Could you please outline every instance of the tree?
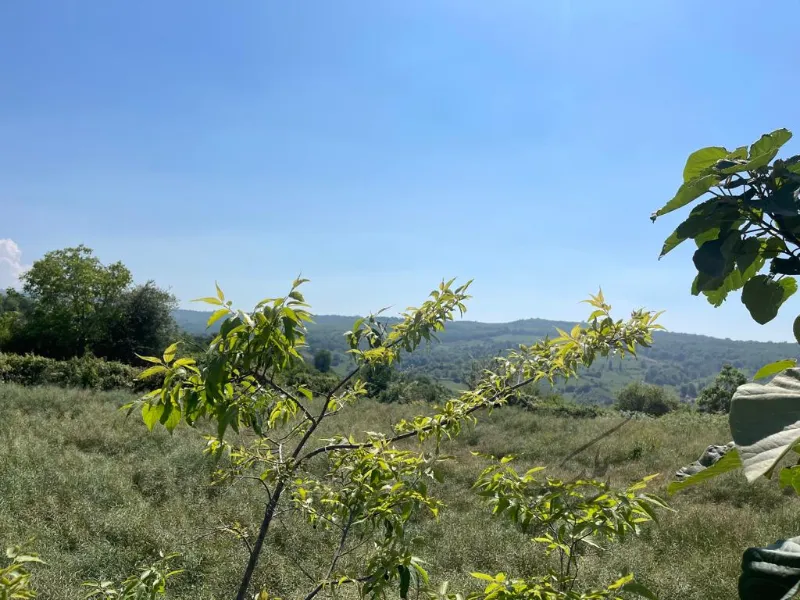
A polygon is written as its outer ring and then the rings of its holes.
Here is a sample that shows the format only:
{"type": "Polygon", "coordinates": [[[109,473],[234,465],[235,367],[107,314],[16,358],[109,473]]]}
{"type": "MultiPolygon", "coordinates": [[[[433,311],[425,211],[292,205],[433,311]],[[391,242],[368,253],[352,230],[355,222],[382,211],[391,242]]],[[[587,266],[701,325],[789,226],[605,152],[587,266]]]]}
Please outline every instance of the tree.
{"type": "Polygon", "coordinates": [[[326,349],[323,349],[316,352],[314,356],[314,366],[319,372],[326,373],[331,369],[332,355],[330,351],[326,349]]]}
{"type": "Polygon", "coordinates": [[[111,323],[121,318],[120,299],[132,281],[130,271],[120,262],[105,266],[94,256],[91,249],[81,245],[76,247],[49,252],[22,275],[23,290],[30,298],[34,306],[26,325],[27,335],[36,353],[57,358],[66,358],[79,355],[92,348],[103,336],[111,323]]]}
{"type": "Polygon", "coordinates": [[[675,410],[679,407],[679,402],[669,390],[661,386],[640,382],[633,382],[619,392],[616,405],[619,410],[638,412],[655,416],[661,416],[675,410]]]}
{"type": "Polygon", "coordinates": [[[118,299],[117,319],[106,324],[104,329],[100,330],[97,340],[92,349],[95,354],[109,359],[130,363],[136,361],[137,355],[151,355],[166,347],[178,333],[177,327],[171,312],[178,306],[174,295],[157,287],[152,280],[142,285],[136,286],[123,292],[118,299]]]}
{"type": "Polygon", "coordinates": [[[729,413],[731,400],[738,387],[747,383],[747,377],[740,371],[729,364],[726,364],[710,386],[703,389],[698,397],[697,402],[698,407],[704,412],[723,413],[729,413]]]}
{"type": "Polygon", "coordinates": [[[89,352],[101,357],[130,363],[136,360],[136,354],[152,354],[165,347],[176,336],[177,328],[171,313],[176,306],[175,297],[151,281],[139,286],[133,286],[130,271],[120,262],[105,266],[93,254],[92,250],[82,245],[47,253],[22,276],[24,294],[8,292],[3,299],[3,307],[18,307],[15,319],[0,317],[0,344],[4,330],[10,330],[3,347],[19,353],[31,352],[45,356],[62,359],[79,356],[89,352]]]}
{"type": "MultiPolygon", "coordinates": [[[[302,517],[321,534],[318,567],[306,598],[352,585],[359,596],[384,597],[395,584],[405,599],[412,585],[432,594],[423,564],[415,555],[412,522],[426,513],[435,518],[442,507],[426,481],[442,479],[440,445],[476,419],[479,412],[504,406],[517,390],[533,383],[568,378],[600,357],[626,354],[651,343],[657,315],[636,310],[628,321],[614,320],[601,293],[588,300],[594,309],[588,324],[510,352],[497,360],[473,389],[461,393],[433,411],[396,422],[390,430],[352,433],[348,424],[334,418],[346,406],[358,404],[368,391],[364,373],[377,367],[390,367],[441,331],[457,312],[464,313],[468,284],[458,287],[444,281],[419,308],[409,308],[390,329],[370,317],[357,320],[346,336],[356,367],[326,390],[316,392],[303,385],[282,385],[280,376],[304,360],[300,351],[305,342],[305,325],[311,318],[297,279],[286,296],[264,300],[250,312],[233,310],[221,290],[204,300],[217,307],[208,323],[223,322],[201,361],[179,356],[177,343],[167,348],[161,356],[145,358],[151,365],[141,377],[162,376],[164,385],[126,408],[139,408],[146,425],[151,429],[160,424],[171,431],[182,421],[193,427],[209,420],[216,426],[208,437],[207,451],[220,459],[220,478],[247,483],[264,492],[264,514],[253,530],[242,533],[249,552],[236,599],[248,598],[256,568],[277,519],[302,517]],[[246,434],[230,440],[229,429],[246,434]],[[321,544],[334,536],[330,549],[321,544]]],[[[552,500],[528,508],[554,526],[561,537],[544,545],[550,549],[596,532],[616,537],[650,515],[635,493],[644,483],[619,495],[564,494],[565,485],[549,479],[552,500]],[[591,505],[562,513],[559,508],[585,497],[591,505]],[[593,523],[568,522],[563,514],[586,515],[588,509],[593,523]]],[[[547,576],[524,584],[529,597],[550,598],[619,599],[621,593],[645,593],[628,575],[602,589],[580,594],[573,591],[574,581],[569,574],[547,576]]],[[[495,514],[510,506],[514,491],[498,490],[495,514]]],[[[486,598],[513,598],[513,587],[501,596],[487,588],[486,598]]],[[[596,482],[576,482],[571,487],[594,486],[596,482]]],[[[491,576],[494,583],[507,580],[499,574],[491,576]]],[[[540,487],[524,475],[531,489],[540,487]]],[[[270,597],[266,589],[257,598],[270,597]]]]}

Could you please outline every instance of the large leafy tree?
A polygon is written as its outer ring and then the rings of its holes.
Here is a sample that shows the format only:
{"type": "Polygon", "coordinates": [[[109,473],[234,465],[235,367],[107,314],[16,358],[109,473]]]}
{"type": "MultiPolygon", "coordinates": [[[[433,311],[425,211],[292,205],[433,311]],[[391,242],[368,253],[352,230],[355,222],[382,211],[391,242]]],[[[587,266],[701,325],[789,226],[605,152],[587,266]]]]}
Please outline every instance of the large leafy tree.
{"type": "Polygon", "coordinates": [[[105,334],[109,324],[120,318],[121,309],[119,300],[133,280],[129,271],[120,261],[104,266],[88,247],[80,246],[48,252],[43,258],[35,262],[22,276],[23,292],[33,300],[34,308],[25,327],[34,352],[59,358],[79,355],[95,346],[105,334]]]}
{"type": "Polygon", "coordinates": [[[68,358],[90,352],[105,358],[130,362],[136,359],[136,354],[149,354],[165,346],[177,332],[171,312],[175,305],[175,297],[152,282],[133,287],[131,272],[120,262],[103,265],[90,248],[82,245],[49,252],[22,275],[22,294],[15,297],[7,295],[7,302],[14,300],[25,307],[21,320],[16,318],[8,347],[14,351],[35,353],[56,358],[68,358]]]}

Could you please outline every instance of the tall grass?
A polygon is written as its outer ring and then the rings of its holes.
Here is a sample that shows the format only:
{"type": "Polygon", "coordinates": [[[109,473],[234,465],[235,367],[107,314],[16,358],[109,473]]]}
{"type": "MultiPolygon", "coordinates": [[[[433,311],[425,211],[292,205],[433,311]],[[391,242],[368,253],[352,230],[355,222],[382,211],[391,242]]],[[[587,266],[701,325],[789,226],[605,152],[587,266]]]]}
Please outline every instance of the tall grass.
{"type": "MultiPolygon", "coordinates": [[[[171,436],[163,431],[148,433],[136,414],[127,419],[116,408],[131,398],[125,393],[0,386],[0,543],[10,544],[36,536],[35,547],[48,564],[35,569],[34,578],[41,598],[71,600],[82,597],[81,580],[128,575],[141,560],[151,560],[160,550],[181,552],[186,573],[173,580],[171,599],[231,598],[247,556],[240,540],[218,528],[235,522],[257,524],[264,503],[258,485],[208,486],[215,464],[201,454],[205,443],[200,433],[182,426],[171,436]]],[[[505,571],[518,575],[542,572],[547,562],[519,533],[492,518],[469,489],[485,462],[470,453],[517,454],[521,466],[545,464],[554,475],[587,475],[623,484],[651,473],[662,472],[655,489],[659,493],[677,468],[696,459],[709,443],[726,443],[730,438],[724,418],[679,413],[658,419],[634,420],[561,468],[556,465],[570,452],[619,422],[619,416],[580,419],[546,416],[509,408],[484,415],[476,429],[465,431],[447,450],[459,459],[448,463],[439,492],[448,506],[438,521],[422,520],[417,524],[424,539],[418,552],[428,563],[434,580],[450,579],[452,591],[476,589],[469,571],[505,571]]],[[[727,600],[734,598],[741,554],[746,546],[766,544],[800,531],[800,500],[784,495],[771,482],[748,486],[739,474],[731,474],[671,499],[678,512],[664,514],[659,525],[649,526],[641,537],[611,547],[604,553],[586,555],[581,577],[587,582],[606,581],[621,571],[632,570],[666,600],[727,600]]],[[[275,529],[255,580],[289,599],[310,588],[303,571],[312,571],[328,557],[317,532],[288,520],[275,529]]],[[[419,408],[364,402],[333,422],[356,433],[383,427],[419,408]]]]}

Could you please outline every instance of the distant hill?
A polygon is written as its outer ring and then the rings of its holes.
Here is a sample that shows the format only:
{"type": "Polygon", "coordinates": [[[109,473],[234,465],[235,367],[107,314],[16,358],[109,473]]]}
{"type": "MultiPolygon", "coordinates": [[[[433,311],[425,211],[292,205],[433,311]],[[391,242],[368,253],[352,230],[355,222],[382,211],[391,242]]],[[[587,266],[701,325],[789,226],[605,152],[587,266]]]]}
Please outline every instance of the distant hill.
{"type": "MultiPolygon", "coordinates": [[[[603,404],[612,402],[618,390],[631,381],[640,380],[672,387],[684,398],[692,398],[717,374],[724,364],[729,363],[751,375],[763,365],[783,358],[800,357],[800,348],[797,344],[730,340],[683,333],[659,332],[654,335],[654,347],[640,350],[639,359],[619,359],[599,360],[579,378],[559,387],[562,393],[579,401],[603,404]]],[[[473,362],[499,354],[522,343],[529,344],[538,339],[555,333],[555,328],[570,329],[574,323],[536,319],[529,319],[505,323],[485,323],[470,321],[457,321],[448,325],[447,330],[440,335],[440,342],[404,358],[400,367],[404,370],[427,375],[455,387],[462,386],[473,362]]],[[[351,328],[356,318],[336,315],[316,315],[314,324],[310,325],[307,340],[311,351],[324,348],[334,352],[334,365],[341,370],[351,360],[345,353],[347,348],[342,334],[351,328]]],[[[190,333],[204,334],[208,312],[178,310],[173,313],[179,326],[190,333]]]]}

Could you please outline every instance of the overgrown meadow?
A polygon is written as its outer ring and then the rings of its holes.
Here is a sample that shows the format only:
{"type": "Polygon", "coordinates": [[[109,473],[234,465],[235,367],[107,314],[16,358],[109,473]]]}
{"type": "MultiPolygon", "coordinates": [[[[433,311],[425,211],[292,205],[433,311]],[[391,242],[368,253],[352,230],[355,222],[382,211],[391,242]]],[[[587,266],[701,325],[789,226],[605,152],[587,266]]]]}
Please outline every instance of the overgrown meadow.
{"type": "MultiPolygon", "coordinates": [[[[0,540],[24,540],[35,535],[35,547],[47,564],[33,566],[39,597],[53,600],[82,598],[81,580],[123,577],[163,551],[180,552],[183,573],[170,580],[169,597],[182,600],[231,597],[248,555],[244,544],[229,528],[234,524],[258,522],[264,507],[259,482],[211,485],[216,462],[202,452],[206,443],[199,431],[180,425],[171,436],[163,428],[148,432],[137,414],[128,418],[117,408],[134,397],[128,394],[1,385],[0,398],[0,540]]],[[[444,463],[444,484],[435,484],[446,504],[438,520],[423,515],[412,522],[421,539],[417,554],[426,560],[433,584],[449,579],[451,591],[472,592],[482,588],[468,573],[510,571],[521,576],[542,573],[548,565],[540,550],[503,521],[494,518],[470,488],[486,462],[471,452],[518,456],[520,466],[547,465],[547,473],[566,477],[593,476],[621,486],[650,473],[661,473],[654,486],[661,495],[677,467],[695,460],[708,444],[729,441],[726,417],[685,413],[634,419],[563,466],[558,466],[571,452],[623,420],[618,414],[589,418],[555,417],[503,406],[443,447],[457,459],[444,463]]],[[[735,596],[742,549],[784,537],[800,520],[800,505],[768,481],[748,485],[738,471],[670,497],[676,513],[661,512],[660,523],[646,526],[640,537],[610,545],[606,552],[589,552],[581,564],[580,581],[601,583],[630,570],[663,599],[727,600],[735,596]]],[[[330,559],[327,535],[283,517],[272,532],[254,579],[281,597],[303,597],[313,583],[307,577],[330,559]]],[[[388,426],[403,416],[426,410],[419,406],[379,404],[366,399],[335,418],[335,425],[355,432],[388,426]]],[[[340,588],[338,596],[353,595],[354,589],[340,588]]]]}

